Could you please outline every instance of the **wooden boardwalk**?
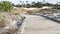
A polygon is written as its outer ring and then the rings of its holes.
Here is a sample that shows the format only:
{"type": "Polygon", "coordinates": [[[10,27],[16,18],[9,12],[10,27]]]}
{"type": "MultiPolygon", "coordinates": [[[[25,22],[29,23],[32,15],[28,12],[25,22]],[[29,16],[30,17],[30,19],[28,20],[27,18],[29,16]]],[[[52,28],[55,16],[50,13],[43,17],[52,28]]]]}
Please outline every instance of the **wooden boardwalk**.
{"type": "Polygon", "coordinates": [[[40,16],[30,15],[26,15],[26,18],[22,26],[21,34],[60,34],[60,24],[59,24],[56,22],[52,21],[40,16]]]}

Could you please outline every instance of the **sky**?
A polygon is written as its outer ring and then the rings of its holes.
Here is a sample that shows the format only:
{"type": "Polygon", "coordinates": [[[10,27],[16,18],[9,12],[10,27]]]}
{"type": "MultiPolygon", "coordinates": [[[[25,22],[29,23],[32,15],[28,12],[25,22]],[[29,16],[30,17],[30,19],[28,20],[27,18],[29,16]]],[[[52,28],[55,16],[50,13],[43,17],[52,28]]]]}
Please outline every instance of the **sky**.
{"type": "MultiPolygon", "coordinates": [[[[29,1],[28,2],[30,3],[34,1],[37,2],[38,1],[43,2],[43,0],[0,0],[1,1],[9,1],[15,4],[17,4],[21,1],[23,1],[25,2],[23,3],[27,3],[24,1],[29,1]]],[[[60,2],[60,0],[44,0],[47,2],[55,4],[55,3],[60,2]]]]}

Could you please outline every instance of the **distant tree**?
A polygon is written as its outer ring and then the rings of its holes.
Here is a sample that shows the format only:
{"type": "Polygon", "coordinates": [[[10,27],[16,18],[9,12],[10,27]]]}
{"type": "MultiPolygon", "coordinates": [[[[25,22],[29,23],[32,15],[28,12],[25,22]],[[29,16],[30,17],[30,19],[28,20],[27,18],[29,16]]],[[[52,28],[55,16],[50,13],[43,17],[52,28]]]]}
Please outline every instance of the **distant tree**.
{"type": "Polygon", "coordinates": [[[24,7],[25,6],[24,1],[20,1],[20,4],[17,6],[21,7],[24,7]]]}
{"type": "Polygon", "coordinates": [[[26,7],[29,8],[32,6],[29,4],[27,4],[26,7]]]}
{"type": "Polygon", "coordinates": [[[45,3],[45,6],[52,6],[52,4],[50,3],[45,3]]]}
{"type": "Polygon", "coordinates": [[[35,5],[39,8],[43,6],[44,5],[40,2],[37,2],[35,5]]]}
{"type": "Polygon", "coordinates": [[[36,7],[36,3],[34,1],[31,3],[32,7],[36,7]]]}
{"type": "Polygon", "coordinates": [[[28,7],[29,4],[27,0],[25,6],[26,7],[28,8],[29,6],[28,7]]]}
{"type": "Polygon", "coordinates": [[[58,5],[60,5],[60,2],[57,2],[58,5]]]}
{"type": "Polygon", "coordinates": [[[20,3],[22,2],[21,0],[20,3]]]}
{"type": "Polygon", "coordinates": [[[28,1],[25,2],[28,4],[28,1]]]}

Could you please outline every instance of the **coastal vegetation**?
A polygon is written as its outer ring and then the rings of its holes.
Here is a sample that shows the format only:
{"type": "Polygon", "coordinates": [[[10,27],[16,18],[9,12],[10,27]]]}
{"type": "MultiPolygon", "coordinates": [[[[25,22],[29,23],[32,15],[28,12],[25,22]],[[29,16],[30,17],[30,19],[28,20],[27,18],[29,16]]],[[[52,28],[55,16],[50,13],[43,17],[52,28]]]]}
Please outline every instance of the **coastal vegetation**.
{"type": "Polygon", "coordinates": [[[3,1],[1,2],[0,3],[0,10],[3,11],[10,12],[13,8],[13,4],[11,2],[7,1],[3,1]]]}

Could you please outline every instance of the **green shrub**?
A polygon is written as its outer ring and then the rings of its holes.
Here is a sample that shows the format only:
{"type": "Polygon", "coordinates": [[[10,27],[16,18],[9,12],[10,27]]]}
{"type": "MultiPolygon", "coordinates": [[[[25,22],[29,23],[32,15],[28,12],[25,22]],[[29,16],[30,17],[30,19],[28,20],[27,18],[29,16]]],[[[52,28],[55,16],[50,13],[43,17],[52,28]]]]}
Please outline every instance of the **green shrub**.
{"type": "Polygon", "coordinates": [[[8,12],[12,11],[10,10],[13,9],[13,4],[11,2],[7,1],[3,1],[1,2],[0,3],[0,10],[8,12]]]}

